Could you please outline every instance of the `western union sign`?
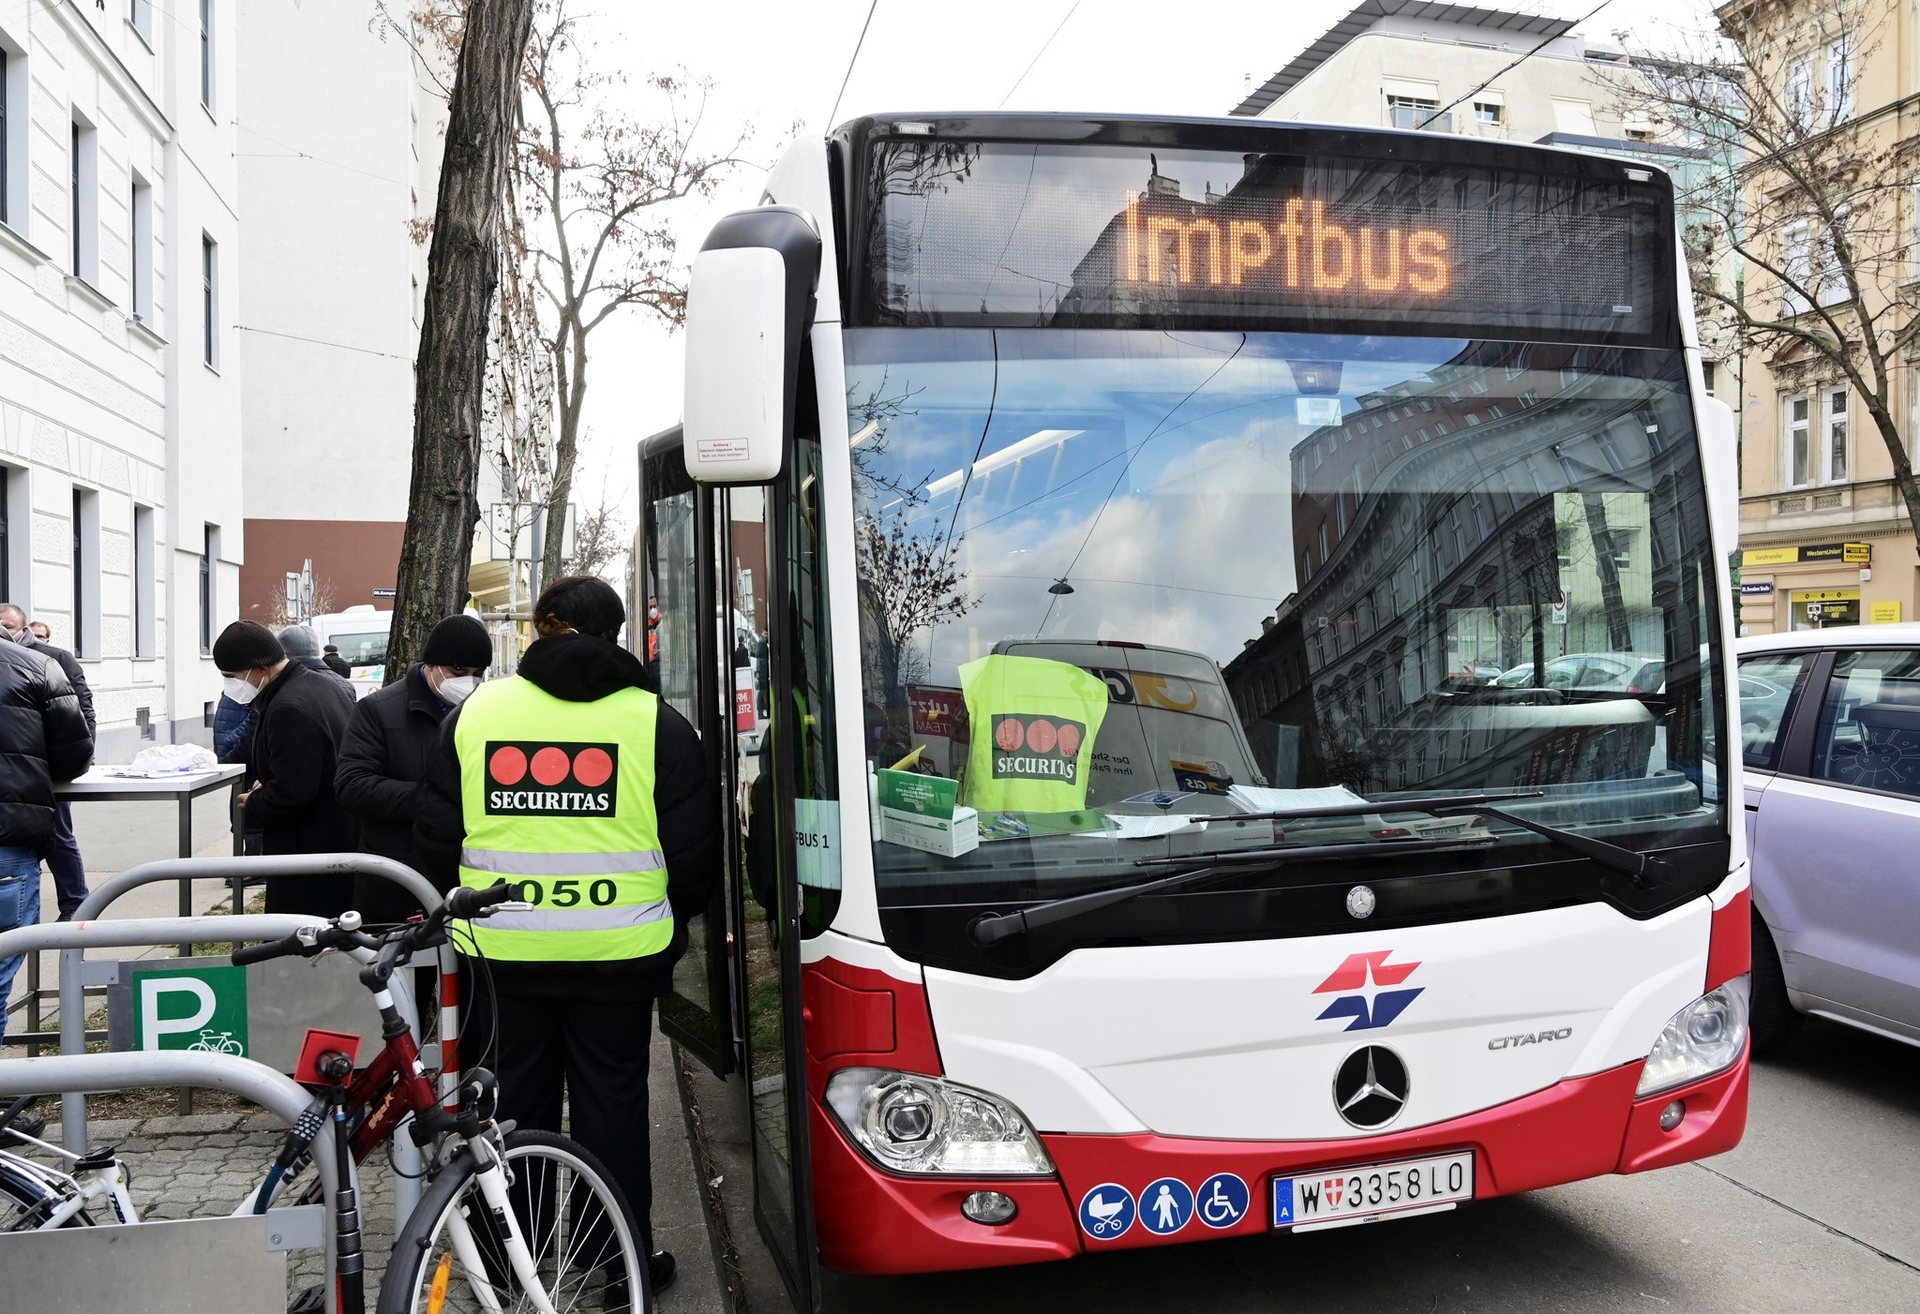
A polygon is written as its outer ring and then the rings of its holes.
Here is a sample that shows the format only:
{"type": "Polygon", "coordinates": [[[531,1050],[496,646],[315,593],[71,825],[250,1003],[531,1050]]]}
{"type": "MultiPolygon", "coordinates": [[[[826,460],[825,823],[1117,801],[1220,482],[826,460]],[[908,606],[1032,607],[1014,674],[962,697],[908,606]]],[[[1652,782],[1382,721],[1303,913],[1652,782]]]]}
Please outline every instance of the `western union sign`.
{"type": "Polygon", "coordinates": [[[1742,551],[1742,567],[1771,566],[1833,562],[1852,564],[1871,564],[1871,544],[1850,542],[1826,544],[1759,548],[1742,551]]]}

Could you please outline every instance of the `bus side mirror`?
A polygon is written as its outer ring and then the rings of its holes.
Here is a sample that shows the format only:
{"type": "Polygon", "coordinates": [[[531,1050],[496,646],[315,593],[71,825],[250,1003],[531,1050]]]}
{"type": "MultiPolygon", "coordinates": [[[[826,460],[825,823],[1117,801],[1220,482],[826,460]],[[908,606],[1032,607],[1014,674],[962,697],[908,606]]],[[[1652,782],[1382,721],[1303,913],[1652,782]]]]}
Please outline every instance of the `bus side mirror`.
{"type": "Polygon", "coordinates": [[[764,206],[727,215],[714,226],[693,263],[685,319],[684,457],[689,476],[701,483],[757,484],[778,478],[792,442],[800,347],[812,321],[823,246],[812,216],[791,207],[764,206]]]}
{"type": "Polygon", "coordinates": [[[1698,417],[1699,441],[1707,502],[1708,519],[1717,550],[1728,550],[1736,543],[1738,531],[1738,447],[1734,413],[1726,403],[1710,397],[1702,401],[1698,417]]]}

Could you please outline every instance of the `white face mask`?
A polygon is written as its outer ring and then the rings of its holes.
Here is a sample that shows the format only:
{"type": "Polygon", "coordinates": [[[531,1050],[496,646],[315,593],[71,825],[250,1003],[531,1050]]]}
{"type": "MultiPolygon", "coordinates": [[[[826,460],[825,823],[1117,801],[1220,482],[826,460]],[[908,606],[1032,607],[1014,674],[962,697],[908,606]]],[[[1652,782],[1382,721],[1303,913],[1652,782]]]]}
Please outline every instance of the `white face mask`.
{"type": "Polygon", "coordinates": [[[242,677],[224,676],[223,681],[224,691],[227,697],[235,703],[244,706],[250,704],[261,690],[242,677]]]}
{"type": "Polygon", "coordinates": [[[467,676],[448,677],[441,681],[436,692],[440,698],[451,706],[457,706],[473,693],[480,682],[479,677],[467,676]]]}

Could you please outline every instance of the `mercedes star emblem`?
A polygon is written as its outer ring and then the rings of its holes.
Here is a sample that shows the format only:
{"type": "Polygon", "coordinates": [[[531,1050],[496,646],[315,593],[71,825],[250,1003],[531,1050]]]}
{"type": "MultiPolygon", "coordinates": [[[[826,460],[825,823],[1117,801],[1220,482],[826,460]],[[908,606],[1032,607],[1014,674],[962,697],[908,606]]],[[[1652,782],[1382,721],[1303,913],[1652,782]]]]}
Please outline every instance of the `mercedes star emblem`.
{"type": "Polygon", "coordinates": [[[1354,919],[1365,919],[1373,913],[1377,905],[1377,898],[1374,891],[1367,885],[1355,885],[1346,894],[1346,910],[1354,919]]]}
{"type": "Polygon", "coordinates": [[[1410,1091],[1410,1084],[1406,1065],[1395,1052],[1383,1046],[1365,1046],[1350,1053],[1337,1070],[1333,1085],[1334,1102],[1341,1117],[1356,1128],[1372,1129],[1390,1124],[1403,1110],[1410,1091]]]}

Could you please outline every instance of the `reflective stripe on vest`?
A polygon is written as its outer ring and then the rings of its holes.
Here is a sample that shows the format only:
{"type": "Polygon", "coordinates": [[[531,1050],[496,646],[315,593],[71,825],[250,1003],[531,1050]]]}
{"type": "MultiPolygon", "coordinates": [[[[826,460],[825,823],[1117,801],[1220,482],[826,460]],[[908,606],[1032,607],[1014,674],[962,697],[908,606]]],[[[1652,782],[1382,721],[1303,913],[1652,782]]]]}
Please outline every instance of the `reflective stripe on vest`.
{"type": "Polygon", "coordinates": [[[507,961],[620,961],[658,954],[669,947],[675,931],[653,797],[657,698],[644,690],[624,689],[592,703],[562,701],[518,676],[486,683],[463,703],[455,729],[455,748],[460,763],[465,836],[459,871],[462,885],[485,889],[503,878],[516,881],[529,908],[464,923],[457,943],[464,950],[507,961]]]}
{"type": "Polygon", "coordinates": [[[1109,695],[1106,684],[1088,671],[1062,661],[1014,655],[993,655],[962,665],[958,672],[971,725],[971,743],[961,801],[983,813],[1004,811],[1038,813],[1078,811],[1085,808],[1093,746],[1107,710],[1109,695]]]}

